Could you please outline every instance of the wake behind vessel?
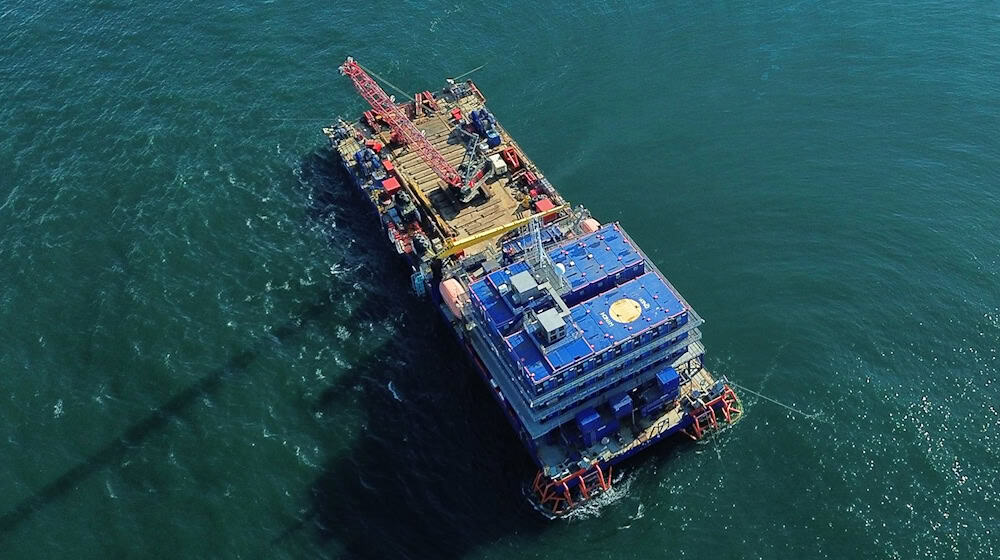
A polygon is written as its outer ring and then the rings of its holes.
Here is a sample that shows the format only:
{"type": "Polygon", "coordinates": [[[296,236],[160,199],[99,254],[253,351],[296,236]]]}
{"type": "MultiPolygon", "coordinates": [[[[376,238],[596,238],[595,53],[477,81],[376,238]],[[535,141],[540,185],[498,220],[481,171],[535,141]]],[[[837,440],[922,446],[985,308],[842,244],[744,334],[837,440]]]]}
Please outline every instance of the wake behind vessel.
{"type": "Polygon", "coordinates": [[[600,224],[583,206],[571,208],[485,106],[485,98],[474,83],[449,81],[440,92],[422,91],[401,104],[391,97],[350,57],[340,68],[372,107],[356,122],[339,121],[324,131],[349,177],[371,205],[389,242],[412,269],[411,283],[416,293],[430,297],[454,332],[538,466],[532,486],[532,501],[540,510],[558,515],[612,487],[612,466],[672,434],[683,432],[695,440],[742,415],[742,406],[725,378],[716,378],[703,366],[702,320],[618,223],[600,224]]]}

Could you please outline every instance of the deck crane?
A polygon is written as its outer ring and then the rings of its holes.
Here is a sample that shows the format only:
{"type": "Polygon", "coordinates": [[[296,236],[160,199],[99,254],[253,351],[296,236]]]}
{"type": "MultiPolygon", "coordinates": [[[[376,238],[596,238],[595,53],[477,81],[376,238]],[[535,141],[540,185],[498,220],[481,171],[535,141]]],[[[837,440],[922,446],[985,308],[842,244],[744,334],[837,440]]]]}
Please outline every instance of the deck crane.
{"type": "MultiPolygon", "coordinates": [[[[416,151],[435,173],[448,185],[459,189],[463,199],[468,200],[474,192],[477,180],[474,175],[468,181],[440,154],[413,123],[360,64],[349,57],[339,68],[341,74],[350,77],[355,87],[399,139],[416,151]]],[[[433,257],[442,260],[462,252],[467,248],[490,240],[512,230],[526,225],[533,219],[544,217],[558,213],[567,208],[564,204],[470,236],[462,239],[454,239],[449,233],[445,248],[433,257]]],[[[475,157],[477,149],[472,138],[468,138],[466,156],[463,162],[467,164],[475,157]]],[[[422,272],[417,272],[415,278],[420,277],[422,272]]],[[[465,136],[475,136],[466,131],[465,136]]],[[[418,285],[418,280],[414,280],[414,287],[418,285]]]]}
{"type": "Polygon", "coordinates": [[[390,97],[361,66],[352,57],[348,57],[344,64],[339,67],[341,74],[350,77],[356,89],[390,128],[396,137],[416,151],[429,166],[447,185],[458,188],[464,195],[472,187],[464,181],[459,173],[441,154],[416,127],[390,97]]]}

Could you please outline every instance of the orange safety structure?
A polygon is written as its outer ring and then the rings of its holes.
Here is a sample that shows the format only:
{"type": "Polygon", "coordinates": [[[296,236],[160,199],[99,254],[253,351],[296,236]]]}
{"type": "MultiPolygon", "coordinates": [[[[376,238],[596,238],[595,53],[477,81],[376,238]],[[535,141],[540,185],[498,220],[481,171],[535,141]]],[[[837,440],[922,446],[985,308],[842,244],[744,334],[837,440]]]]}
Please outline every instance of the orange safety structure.
{"type": "Polygon", "coordinates": [[[683,431],[694,440],[700,440],[709,429],[718,429],[719,427],[716,409],[721,409],[727,423],[733,423],[743,412],[738,399],[732,389],[727,384],[720,395],[689,414],[693,417],[693,424],[683,431]]]}
{"type": "Polygon", "coordinates": [[[551,514],[560,515],[567,511],[575,505],[570,488],[569,483],[575,480],[580,492],[578,498],[581,501],[587,500],[595,496],[597,491],[603,492],[611,489],[611,475],[612,469],[609,465],[606,475],[599,462],[595,462],[589,467],[583,468],[559,480],[549,480],[547,484],[544,483],[546,477],[542,471],[538,472],[534,480],[533,488],[538,498],[538,506],[544,509],[550,508],[551,514]],[[588,481],[591,483],[592,487],[588,487],[588,481]]]}

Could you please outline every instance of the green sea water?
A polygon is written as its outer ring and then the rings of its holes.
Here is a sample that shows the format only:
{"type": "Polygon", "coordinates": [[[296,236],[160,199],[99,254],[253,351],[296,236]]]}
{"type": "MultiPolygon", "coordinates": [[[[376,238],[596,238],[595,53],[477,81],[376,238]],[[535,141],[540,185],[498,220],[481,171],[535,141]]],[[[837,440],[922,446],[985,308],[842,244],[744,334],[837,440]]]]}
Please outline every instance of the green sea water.
{"type": "Polygon", "coordinates": [[[1000,338],[1000,4],[994,2],[345,2],[7,1],[0,5],[0,446],[0,558],[360,558],[499,559],[660,558],[994,558],[1000,555],[1000,417],[997,356],[1000,338]],[[568,200],[587,205],[600,221],[619,220],[704,318],[709,369],[816,417],[811,420],[744,392],[745,419],[709,443],[670,442],[619,468],[614,492],[569,520],[547,521],[533,513],[521,493],[535,471],[504,419],[430,307],[408,294],[408,278],[332,159],[319,127],[367,108],[336,67],[348,54],[407,92],[441,87],[444,79],[484,64],[473,76],[495,114],[568,200]]]}

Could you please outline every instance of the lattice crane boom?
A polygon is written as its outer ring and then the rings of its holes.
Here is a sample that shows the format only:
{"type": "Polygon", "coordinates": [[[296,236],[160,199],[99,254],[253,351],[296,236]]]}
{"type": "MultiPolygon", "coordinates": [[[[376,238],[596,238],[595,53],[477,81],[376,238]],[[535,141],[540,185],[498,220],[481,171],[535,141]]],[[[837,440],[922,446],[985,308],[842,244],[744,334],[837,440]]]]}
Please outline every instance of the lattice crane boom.
{"type": "Polygon", "coordinates": [[[389,126],[393,133],[406,144],[417,151],[422,158],[439,177],[449,185],[460,186],[462,181],[460,174],[445,159],[406,116],[390,97],[353,58],[349,57],[339,69],[342,74],[350,77],[356,89],[389,126]]]}

